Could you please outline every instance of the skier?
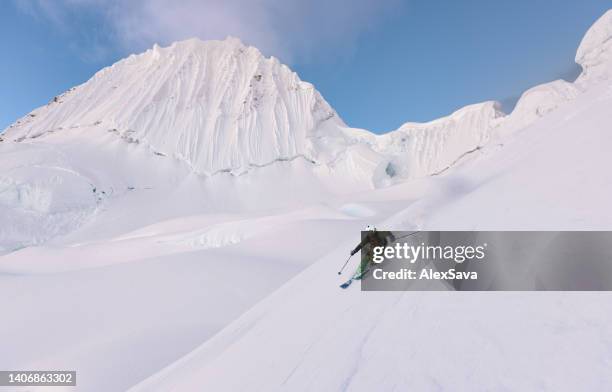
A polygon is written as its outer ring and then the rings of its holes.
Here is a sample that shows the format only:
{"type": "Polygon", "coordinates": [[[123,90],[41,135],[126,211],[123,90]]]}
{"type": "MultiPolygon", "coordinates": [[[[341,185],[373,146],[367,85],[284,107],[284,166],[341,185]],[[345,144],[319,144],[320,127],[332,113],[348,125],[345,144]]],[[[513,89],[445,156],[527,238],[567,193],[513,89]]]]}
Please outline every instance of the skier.
{"type": "Polygon", "coordinates": [[[362,279],[364,275],[368,272],[373,260],[374,247],[384,247],[394,242],[395,237],[390,231],[377,231],[375,227],[368,225],[365,230],[367,233],[357,247],[351,251],[351,257],[362,249],[362,255],[360,265],[359,267],[353,276],[353,279],[358,280],[362,279]]]}

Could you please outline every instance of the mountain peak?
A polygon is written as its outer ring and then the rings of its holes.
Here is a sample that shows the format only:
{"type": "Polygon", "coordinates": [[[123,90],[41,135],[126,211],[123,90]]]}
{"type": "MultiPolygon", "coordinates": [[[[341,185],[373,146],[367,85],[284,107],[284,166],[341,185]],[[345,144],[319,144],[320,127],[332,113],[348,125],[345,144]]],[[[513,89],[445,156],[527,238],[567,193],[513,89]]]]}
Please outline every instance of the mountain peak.
{"type": "Polygon", "coordinates": [[[109,131],[130,142],[144,144],[157,153],[177,158],[184,161],[198,173],[239,172],[279,160],[287,160],[302,157],[310,161],[318,161],[321,150],[312,136],[325,136],[321,129],[344,124],[333,109],[309,83],[302,82],[296,74],[273,58],[265,58],[257,48],[246,46],[237,38],[229,37],[224,40],[203,41],[196,38],[178,42],[164,48],[157,45],[141,54],[128,57],[98,72],[87,82],[52,100],[47,106],[37,109],[9,128],[6,135],[14,140],[20,140],[66,129],[89,127],[109,131]]]}
{"type": "Polygon", "coordinates": [[[239,38],[232,36],[228,36],[224,39],[220,40],[203,40],[197,37],[194,37],[179,41],[173,42],[168,48],[183,49],[205,49],[210,46],[220,46],[228,48],[239,48],[246,49],[247,47],[239,38]]]}

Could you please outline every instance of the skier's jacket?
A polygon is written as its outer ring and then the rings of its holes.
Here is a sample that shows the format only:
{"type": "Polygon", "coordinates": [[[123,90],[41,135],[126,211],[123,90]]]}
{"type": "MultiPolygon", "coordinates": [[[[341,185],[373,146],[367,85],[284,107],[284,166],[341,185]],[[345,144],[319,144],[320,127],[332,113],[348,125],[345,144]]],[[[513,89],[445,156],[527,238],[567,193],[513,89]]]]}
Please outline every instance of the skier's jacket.
{"type": "Polygon", "coordinates": [[[369,231],[355,249],[351,250],[351,255],[353,255],[360,251],[364,246],[368,246],[368,248],[372,249],[379,246],[386,246],[394,240],[394,237],[392,233],[387,231],[380,232],[375,230],[373,231],[369,231]]]}

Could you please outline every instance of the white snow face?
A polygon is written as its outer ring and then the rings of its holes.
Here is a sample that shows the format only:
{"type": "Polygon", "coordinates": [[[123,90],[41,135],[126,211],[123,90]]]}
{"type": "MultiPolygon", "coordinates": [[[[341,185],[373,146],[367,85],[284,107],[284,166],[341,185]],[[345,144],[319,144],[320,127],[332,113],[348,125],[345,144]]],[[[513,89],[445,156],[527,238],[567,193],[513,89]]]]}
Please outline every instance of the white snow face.
{"type": "Polygon", "coordinates": [[[499,124],[504,115],[499,108],[499,103],[492,101],[464,107],[446,117],[426,123],[406,123],[397,130],[380,137],[379,149],[393,156],[389,170],[400,173],[405,178],[416,178],[439,173],[445,170],[463,156],[482,147],[490,138],[493,131],[499,124]]]}
{"type": "Polygon", "coordinates": [[[576,63],[582,66],[583,71],[582,77],[597,78],[609,78],[612,74],[612,10],[609,10],[597,20],[584,36],[577,51],[575,59],[576,63]]]}
{"type": "Polygon", "coordinates": [[[321,123],[343,124],[337,115],[311,84],[302,82],[296,74],[273,58],[265,58],[256,48],[244,46],[238,39],[230,38],[224,41],[202,41],[194,39],[176,43],[166,48],[155,47],[139,55],[133,55],[99,72],[87,82],[52,100],[49,104],[34,111],[9,128],[6,135],[9,139],[31,138],[63,129],[94,125],[117,134],[127,141],[147,145],[156,152],[184,160],[198,173],[207,174],[223,171],[242,171],[251,166],[260,166],[279,160],[288,160],[300,157],[314,161],[318,159],[318,150],[310,140],[321,123]]]}

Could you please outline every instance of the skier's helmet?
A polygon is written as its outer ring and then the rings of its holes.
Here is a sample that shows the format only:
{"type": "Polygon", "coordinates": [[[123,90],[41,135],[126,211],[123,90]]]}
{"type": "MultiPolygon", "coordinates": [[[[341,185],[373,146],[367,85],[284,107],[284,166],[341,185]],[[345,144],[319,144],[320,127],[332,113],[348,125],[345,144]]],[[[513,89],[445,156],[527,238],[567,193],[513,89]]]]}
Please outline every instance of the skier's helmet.
{"type": "Polygon", "coordinates": [[[376,231],[376,228],[374,226],[370,225],[368,225],[365,229],[364,231],[376,231]]]}

